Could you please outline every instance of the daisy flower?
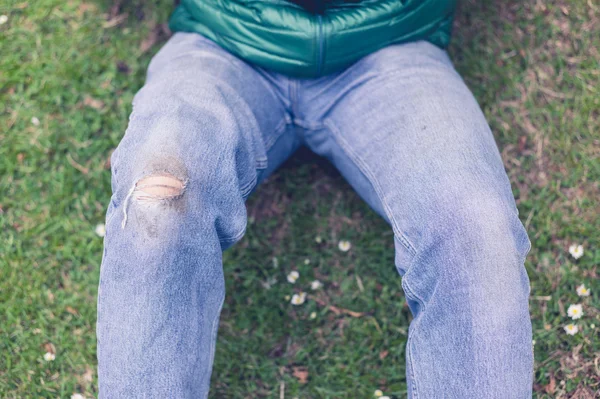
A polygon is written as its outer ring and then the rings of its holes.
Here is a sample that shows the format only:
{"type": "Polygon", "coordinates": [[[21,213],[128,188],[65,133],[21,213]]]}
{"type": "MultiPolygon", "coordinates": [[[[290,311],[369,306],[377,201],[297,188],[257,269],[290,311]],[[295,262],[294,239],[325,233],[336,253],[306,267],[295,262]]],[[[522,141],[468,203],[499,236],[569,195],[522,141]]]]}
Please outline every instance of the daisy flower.
{"type": "Polygon", "coordinates": [[[317,313],[313,311],[313,312],[310,313],[309,317],[312,321],[313,320],[317,317],[317,313]]]}
{"type": "Polygon", "coordinates": [[[322,287],[322,283],[318,280],[314,280],[316,281],[311,282],[311,289],[313,290],[317,290],[322,287]]]}
{"type": "Polygon", "coordinates": [[[46,352],[43,357],[45,361],[51,361],[55,360],[55,354],[51,352],[46,352]]]}
{"type": "Polygon", "coordinates": [[[381,390],[377,389],[374,393],[374,397],[379,398],[381,398],[383,396],[383,392],[381,390]]]}
{"type": "Polygon", "coordinates": [[[306,258],[304,261],[305,266],[306,265],[309,265],[310,263],[310,259],[306,258]]]}
{"type": "Polygon", "coordinates": [[[346,240],[343,240],[338,243],[338,247],[340,251],[345,252],[349,251],[351,248],[351,244],[350,242],[346,240]]]}
{"type": "Polygon", "coordinates": [[[306,297],[306,293],[302,292],[293,295],[291,299],[291,303],[294,305],[302,305],[305,301],[306,297]]]}
{"type": "Polygon", "coordinates": [[[576,291],[579,297],[584,297],[590,296],[590,290],[587,288],[586,288],[584,284],[582,284],[576,288],[576,291]]]}
{"type": "Polygon", "coordinates": [[[98,224],[97,226],[96,224],[95,231],[96,235],[97,235],[100,237],[104,237],[106,232],[105,225],[103,224],[98,224]]]}
{"type": "Polygon", "coordinates": [[[583,312],[582,305],[580,304],[571,304],[567,310],[568,316],[575,320],[580,318],[583,316],[583,312]]]}
{"type": "Polygon", "coordinates": [[[8,20],[8,16],[6,15],[0,15],[0,25],[1,25],[5,24],[8,20]]]}
{"type": "Polygon", "coordinates": [[[322,243],[322,241],[323,241],[321,236],[316,236],[315,238],[315,242],[318,244],[322,243]]]}
{"type": "Polygon", "coordinates": [[[582,245],[576,244],[572,244],[569,248],[569,252],[573,258],[577,260],[578,259],[582,257],[584,253],[584,249],[582,245]]]}
{"type": "Polygon", "coordinates": [[[263,282],[261,282],[261,284],[265,289],[269,289],[274,285],[277,283],[277,277],[275,276],[272,277],[263,282]]]}
{"type": "Polygon", "coordinates": [[[299,277],[299,273],[296,271],[291,271],[287,276],[287,281],[290,283],[294,284],[297,280],[299,277]]]}
{"type": "Polygon", "coordinates": [[[566,334],[570,335],[574,335],[578,333],[579,329],[579,328],[577,325],[573,324],[569,324],[563,327],[566,334]]]}

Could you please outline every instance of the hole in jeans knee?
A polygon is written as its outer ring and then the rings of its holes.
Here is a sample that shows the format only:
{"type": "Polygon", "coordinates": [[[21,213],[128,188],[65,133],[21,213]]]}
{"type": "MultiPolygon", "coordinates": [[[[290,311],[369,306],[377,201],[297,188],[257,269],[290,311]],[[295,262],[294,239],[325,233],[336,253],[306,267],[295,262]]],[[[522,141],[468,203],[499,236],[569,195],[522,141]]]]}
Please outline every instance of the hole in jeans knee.
{"type": "Polygon", "coordinates": [[[179,198],[183,194],[185,187],[185,183],[171,174],[163,174],[161,175],[152,175],[143,178],[136,183],[134,192],[135,198],[139,201],[150,201],[154,200],[158,201],[163,200],[179,198]]]}
{"type": "Polygon", "coordinates": [[[168,173],[156,174],[145,177],[141,179],[134,184],[124,200],[123,213],[122,228],[126,227],[128,216],[128,207],[130,199],[142,204],[163,204],[167,203],[181,206],[181,202],[177,201],[184,193],[186,186],[186,182],[168,173]]]}

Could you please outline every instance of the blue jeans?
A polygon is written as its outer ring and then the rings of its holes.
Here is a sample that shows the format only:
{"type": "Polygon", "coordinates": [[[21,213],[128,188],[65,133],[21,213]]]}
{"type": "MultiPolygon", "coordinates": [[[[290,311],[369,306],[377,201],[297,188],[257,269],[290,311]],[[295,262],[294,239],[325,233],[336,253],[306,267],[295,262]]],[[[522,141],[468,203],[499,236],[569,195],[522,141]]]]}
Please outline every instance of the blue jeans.
{"type": "Polygon", "coordinates": [[[97,325],[100,398],[207,398],[219,319],[225,293],[221,252],[242,238],[248,220],[244,201],[253,190],[302,144],[331,161],[358,193],[393,228],[397,268],[414,319],[410,325],[406,359],[408,388],[410,398],[531,398],[533,368],[532,335],[528,306],[529,282],[523,263],[531,245],[518,213],[499,151],[481,110],[444,51],[426,42],[390,46],[360,60],[344,71],[317,79],[300,80],[251,66],[196,33],[176,33],[151,62],[145,86],[136,94],[127,132],[112,157],[112,197],[107,214],[105,246],[101,270],[97,325]]]}

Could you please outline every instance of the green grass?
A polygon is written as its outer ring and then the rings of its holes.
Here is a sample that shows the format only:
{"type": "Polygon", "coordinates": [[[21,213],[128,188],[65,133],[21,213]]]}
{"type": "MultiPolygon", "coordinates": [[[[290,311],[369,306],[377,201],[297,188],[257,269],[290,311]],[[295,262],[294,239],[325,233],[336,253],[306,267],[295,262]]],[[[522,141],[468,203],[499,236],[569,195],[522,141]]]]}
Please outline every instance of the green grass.
{"type": "MultiPolygon", "coordinates": [[[[145,52],[158,22],[166,21],[172,6],[170,0],[126,1],[109,21],[111,1],[2,0],[0,13],[9,17],[0,29],[0,398],[67,398],[77,392],[92,398],[98,392],[95,368],[95,306],[102,241],[93,231],[102,220],[110,194],[108,159],[125,130],[132,96],[142,84],[147,63],[163,38],[145,52]],[[47,350],[57,352],[54,362],[42,359],[47,350]]],[[[531,278],[536,367],[534,391],[539,398],[591,398],[600,396],[600,326],[598,266],[600,260],[598,207],[600,172],[600,6],[594,1],[575,0],[491,2],[464,0],[451,52],[456,64],[483,107],[500,145],[523,219],[534,245],[526,264],[531,278]],[[569,322],[565,309],[572,303],[583,303],[585,316],[577,322],[581,330],[574,336],[565,335],[562,327],[569,322]],[[585,255],[576,262],[569,254],[568,245],[576,242],[585,245],[585,255]],[[589,298],[579,298],[574,289],[584,282],[593,292],[589,298]]],[[[367,208],[329,165],[309,154],[299,154],[265,184],[249,202],[251,222],[245,239],[224,255],[228,297],[222,315],[211,398],[245,398],[278,397],[283,385],[286,398],[370,398],[377,387],[395,398],[406,397],[404,350],[410,316],[393,263],[394,256],[390,228],[367,208]],[[337,307],[366,313],[361,317],[334,313],[311,298],[301,307],[292,307],[286,297],[293,292],[285,277],[293,268],[301,272],[298,286],[305,287],[316,277],[325,283],[317,298],[337,307]],[[352,251],[343,254],[336,248],[340,238],[352,241],[352,251]],[[307,370],[309,380],[303,385],[296,376],[307,370]],[[276,276],[278,283],[267,289],[262,284],[276,276]]]]}

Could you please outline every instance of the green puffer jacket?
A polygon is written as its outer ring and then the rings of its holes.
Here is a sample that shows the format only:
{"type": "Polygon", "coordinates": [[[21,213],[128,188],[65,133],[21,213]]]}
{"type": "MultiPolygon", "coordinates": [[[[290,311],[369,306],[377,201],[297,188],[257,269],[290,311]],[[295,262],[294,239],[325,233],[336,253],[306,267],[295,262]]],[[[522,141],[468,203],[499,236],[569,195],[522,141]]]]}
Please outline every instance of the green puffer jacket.
{"type": "Polygon", "coordinates": [[[196,32],[202,34],[237,56],[259,66],[297,77],[317,77],[338,71],[350,65],[362,57],[391,44],[420,40],[427,40],[443,48],[449,43],[456,0],[385,0],[331,1],[323,13],[313,14],[293,2],[282,0],[182,0],[170,19],[170,27],[172,31],[196,32]]]}

